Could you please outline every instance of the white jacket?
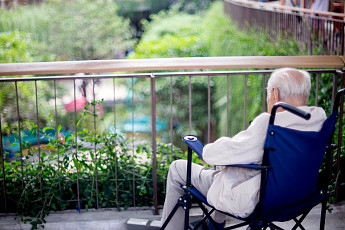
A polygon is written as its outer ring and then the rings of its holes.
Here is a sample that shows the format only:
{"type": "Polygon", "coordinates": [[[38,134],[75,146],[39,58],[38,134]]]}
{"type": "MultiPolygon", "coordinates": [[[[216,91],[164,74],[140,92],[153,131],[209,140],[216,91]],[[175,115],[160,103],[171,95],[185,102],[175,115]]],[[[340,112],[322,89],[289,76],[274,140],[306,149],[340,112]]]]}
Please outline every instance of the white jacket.
{"type": "MultiPolygon", "coordinates": [[[[207,195],[207,199],[209,203],[218,209],[240,217],[246,217],[252,213],[259,199],[259,194],[261,175],[259,171],[247,169],[231,167],[222,167],[220,172],[216,174],[207,195]]],[[[227,137],[220,138],[213,143],[205,145],[203,152],[203,158],[205,162],[211,165],[223,165],[240,164],[261,163],[263,155],[263,151],[270,114],[263,113],[255,118],[248,128],[231,138],[227,137]]],[[[326,117],[324,110],[319,107],[313,107],[301,106],[300,109],[311,113],[311,119],[305,120],[289,112],[285,111],[277,113],[274,124],[280,126],[303,131],[319,131],[326,117]]]]}

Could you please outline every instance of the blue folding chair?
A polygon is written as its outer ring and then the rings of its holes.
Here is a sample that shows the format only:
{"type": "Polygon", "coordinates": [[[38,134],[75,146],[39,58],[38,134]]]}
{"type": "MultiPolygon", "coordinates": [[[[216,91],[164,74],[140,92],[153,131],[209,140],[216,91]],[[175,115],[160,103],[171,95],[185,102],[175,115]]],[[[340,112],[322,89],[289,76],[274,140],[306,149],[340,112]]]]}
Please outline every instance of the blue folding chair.
{"type": "MultiPolygon", "coordinates": [[[[246,165],[228,165],[228,167],[240,167],[252,169],[261,170],[261,180],[259,201],[253,213],[245,218],[235,216],[230,213],[221,212],[233,217],[242,221],[241,223],[230,226],[224,229],[235,229],[244,226],[249,225],[252,230],[263,229],[283,229],[271,222],[283,222],[291,220],[295,220],[295,226],[291,229],[304,229],[301,223],[305,218],[313,207],[321,203],[322,205],[320,224],[320,229],[324,229],[328,196],[329,173],[327,173],[322,182],[318,181],[319,170],[326,152],[326,162],[329,162],[329,158],[332,154],[335,147],[332,143],[341,95],[345,92],[344,88],[337,93],[335,102],[332,113],[326,120],[319,132],[301,131],[286,128],[274,125],[275,116],[277,108],[281,107],[290,112],[305,119],[310,119],[310,114],[305,112],[286,103],[278,103],[273,107],[270,118],[264,149],[263,159],[261,165],[252,164],[246,165]]],[[[198,190],[193,187],[191,180],[192,153],[195,152],[202,158],[202,154],[203,144],[194,136],[189,135],[183,138],[184,142],[188,145],[187,174],[186,185],[183,185],[184,195],[179,198],[174,209],[171,212],[166,221],[162,225],[161,229],[165,228],[178,208],[182,206],[185,211],[185,218],[184,229],[198,229],[207,218],[214,227],[214,229],[219,229],[215,222],[210,215],[216,210],[198,190]],[[193,227],[189,222],[189,210],[194,199],[204,213],[204,217],[197,223],[193,223],[193,227]],[[211,210],[206,209],[207,205],[211,210]]],[[[330,172],[330,165],[326,164],[326,172],[330,172]]]]}

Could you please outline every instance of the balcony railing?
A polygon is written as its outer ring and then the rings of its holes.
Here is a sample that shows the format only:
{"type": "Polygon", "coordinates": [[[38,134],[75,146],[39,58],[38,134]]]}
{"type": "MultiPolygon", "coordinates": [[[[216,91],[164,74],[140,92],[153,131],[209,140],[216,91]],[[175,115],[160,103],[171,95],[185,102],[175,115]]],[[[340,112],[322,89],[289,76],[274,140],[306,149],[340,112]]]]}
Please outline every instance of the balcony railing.
{"type": "Polygon", "coordinates": [[[332,12],[313,11],[308,9],[283,6],[279,4],[279,0],[273,3],[265,3],[243,0],[224,0],[225,7],[225,11],[242,29],[248,25],[253,26],[268,33],[271,37],[276,38],[280,35],[290,37],[296,39],[303,47],[314,54],[331,55],[345,55],[344,38],[344,22],[345,14],[332,12]]]}
{"type": "MultiPolygon", "coordinates": [[[[43,112],[48,108],[52,109],[51,124],[57,131],[61,122],[66,94],[72,102],[71,106],[70,127],[67,127],[73,138],[71,150],[76,159],[82,154],[89,154],[97,152],[97,146],[102,145],[93,139],[89,140],[93,146],[86,151],[81,147],[78,137],[81,128],[77,126],[78,120],[78,98],[83,91],[78,91],[77,83],[80,79],[89,83],[89,95],[84,97],[89,101],[96,101],[104,99],[104,105],[112,109],[104,110],[104,115],[111,112],[113,121],[109,126],[113,125],[115,132],[120,125],[118,121],[125,121],[121,117],[124,113],[118,110],[120,101],[119,97],[120,91],[118,85],[122,82],[122,87],[126,86],[125,94],[128,100],[125,107],[131,128],[127,133],[127,138],[133,141],[133,148],[129,154],[134,155],[136,143],[139,139],[134,122],[144,112],[134,109],[140,104],[151,109],[145,110],[150,119],[145,125],[149,127],[145,139],[149,136],[151,145],[150,154],[152,165],[153,201],[155,213],[158,213],[159,197],[158,190],[162,191],[166,188],[158,188],[157,175],[157,139],[177,145],[177,140],[181,140],[183,135],[191,133],[201,135],[205,142],[211,142],[220,136],[232,136],[231,127],[240,124],[240,129],[246,128],[250,118],[259,114],[249,114],[249,110],[254,106],[250,100],[256,97],[255,106],[260,106],[259,113],[266,110],[265,98],[266,94],[265,89],[268,78],[273,69],[284,67],[304,68],[311,73],[313,85],[311,105],[319,105],[320,101],[329,115],[331,108],[331,103],[337,90],[345,87],[344,61],[342,57],[336,56],[291,56],[289,57],[230,57],[151,59],[87,61],[0,64],[0,76],[14,76],[0,79],[1,86],[13,89],[14,97],[9,99],[14,110],[10,111],[14,130],[18,135],[19,149],[16,153],[18,166],[22,168],[20,177],[22,189],[26,188],[23,169],[25,163],[21,132],[26,118],[36,124],[37,153],[39,157],[43,148],[40,137],[40,129],[44,128],[42,121],[43,112]],[[204,102],[195,106],[195,93],[198,82],[203,82],[206,98],[204,102]],[[223,99],[215,102],[214,82],[223,78],[223,99]],[[231,89],[242,88],[241,97],[236,99],[240,101],[241,108],[232,109],[234,93],[231,89]],[[183,91],[178,94],[173,86],[173,82],[179,79],[185,79],[187,83],[183,91]],[[37,84],[41,82],[50,83],[45,85],[51,93],[49,98],[40,99],[42,88],[37,84]],[[141,87],[144,92],[138,92],[139,86],[135,83],[138,79],[145,80],[149,84],[149,89],[141,87]],[[203,133],[195,133],[197,128],[195,122],[205,120],[203,133]],[[325,82],[331,82],[328,88],[332,91],[332,98],[325,98],[325,82]],[[176,119],[179,124],[186,123],[185,130],[181,132],[176,132],[176,119]],[[166,121],[167,125],[162,131],[158,131],[158,119],[166,121]],[[215,124],[225,117],[224,129],[220,132],[215,124]],[[29,84],[33,87],[30,93],[20,91],[19,88],[29,84]],[[33,96],[33,104],[23,108],[23,101],[33,96]],[[185,121],[177,115],[180,110],[186,112],[185,121]],[[240,79],[238,85],[231,85],[231,79],[240,79]],[[258,91],[253,91],[253,82],[260,85],[258,91]],[[141,98],[141,94],[149,95],[149,102],[141,98]],[[56,93],[59,89],[67,87],[63,94],[56,93]],[[167,90],[156,90],[163,83],[167,90]],[[109,99],[101,98],[101,92],[105,92],[109,99]],[[183,94],[187,98],[179,108],[183,94]],[[215,117],[219,111],[223,111],[223,117],[215,117]],[[240,113],[240,119],[234,119],[236,113],[240,113]],[[157,104],[163,105],[157,111],[157,104]],[[206,112],[199,112],[197,118],[195,110],[206,112]],[[99,85],[98,81],[107,83],[99,85]],[[116,74],[104,74],[110,72],[116,74]],[[85,73],[81,75],[76,73],[85,73]]],[[[6,212],[9,206],[7,173],[5,169],[6,157],[3,140],[5,136],[1,134],[1,166],[2,200],[0,209],[6,212]]],[[[129,187],[133,201],[131,205],[136,208],[138,196],[136,180],[140,179],[135,175],[136,161],[133,161],[132,178],[123,178],[115,172],[113,178],[116,192],[115,207],[119,200],[117,188],[118,183],[129,180],[133,183],[129,187]]],[[[342,104],[339,122],[338,137],[334,139],[339,148],[333,159],[335,165],[333,175],[338,175],[340,171],[341,140],[343,132],[342,104]]],[[[103,207],[99,200],[98,171],[100,166],[96,165],[93,170],[95,178],[95,207],[103,207]]],[[[74,171],[77,182],[76,193],[76,200],[70,201],[77,203],[77,208],[84,207],[81,203],[78,166],[74,171]]],[[[10,113],[3,106],[1,113],[0,131],[4,132],[5,115],[10,113]]],[[[339,190],[341,185],[335,184],[336,199],[340,199],[339,190]]],[[[40,185],[39,189],[42,195],[44,182],[39,175],[40,185]]],[[[97,104],[90,103],[91,111],[96,111],[97,104]]],[[[111,156],[98,153],[98,157],[106,159],[111,156]]],[[[97,122],[91,122],[94,130],[98,129],[97,122]]],[[[67,181],[61,180],[59,188],[68,184],[62,185],[67,181]]],[[[57,142],[54,148],[64,148],[57,142]]],[[[56,131],[56,140],[60,138],[56,131]]],[[[100,118],[93,116],[94,121],[100,118]]],[[[64,166],[59,166],[58,171],[64,166]]]]}

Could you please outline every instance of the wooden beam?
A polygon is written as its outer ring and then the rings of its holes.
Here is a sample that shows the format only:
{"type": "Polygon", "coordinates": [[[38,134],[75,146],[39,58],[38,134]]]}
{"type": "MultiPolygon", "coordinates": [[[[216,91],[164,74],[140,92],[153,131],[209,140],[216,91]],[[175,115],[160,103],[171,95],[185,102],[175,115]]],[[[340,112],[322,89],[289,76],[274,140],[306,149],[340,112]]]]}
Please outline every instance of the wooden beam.
{"type": "Polygon", "coordinates": [[[251,69],[258,68],[258,69],[287,67],[300,68],[344,68],[344,62],[342,58],[338,56],[242,56],[240,57],[202,57],[180,58],[165,58],[143,59],[100,60],[78,61],[50,62],[26,63],[18,63],[0,64],[0,76],[27,75],[58,75],[80,73],[111,73],[123,71],[133,72],[136,71],[166,71],[175,70],[208,69],[251,69]]]}

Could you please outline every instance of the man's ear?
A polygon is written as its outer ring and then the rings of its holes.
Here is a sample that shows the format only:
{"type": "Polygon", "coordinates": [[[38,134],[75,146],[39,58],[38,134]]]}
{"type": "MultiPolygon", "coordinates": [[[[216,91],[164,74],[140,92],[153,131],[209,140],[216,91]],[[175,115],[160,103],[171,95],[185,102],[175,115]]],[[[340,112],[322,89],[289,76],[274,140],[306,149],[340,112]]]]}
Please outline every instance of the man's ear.
{"type": "Polygon", "coordinates": [[[280,101],[280,99],[279,92],[277,88],[273,88],[272,91],[272,99],[274,103],[274,104],[280,101]]]}

